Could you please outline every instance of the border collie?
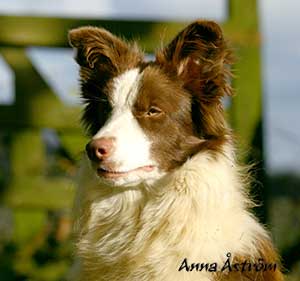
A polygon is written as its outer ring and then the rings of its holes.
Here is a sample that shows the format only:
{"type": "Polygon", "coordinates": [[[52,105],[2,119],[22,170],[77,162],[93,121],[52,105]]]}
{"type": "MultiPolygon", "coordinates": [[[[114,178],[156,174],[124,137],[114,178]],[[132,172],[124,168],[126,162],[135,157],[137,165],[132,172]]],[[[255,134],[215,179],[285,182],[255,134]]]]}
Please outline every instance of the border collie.
{"type": "Polygon", "coordinates": [[[75,58],[80,67],[81,93],[86,105],[83,114],[83,121],[92,140],[86,146],[87,156],[81,168],[76,219],[77,253],[81,260],[80,281],[219,281],[239,280],[274,281],[283,280],[278,257],[267,232],[249,210],[254,206],[248,194],[247,172],[237,164],[231,131],[225,121],[221,98],[232,95],[230,84],[230,66],[232,62],[232,55],[223,37],[220,27],[212,21],[199,20],[186,27],[164,48],[158,51],[154,61],[146,63],[142,52],[135,43],[128,43],[102,28],[82,27],[69,31],[69,42],[76,52],[75,58]]]}

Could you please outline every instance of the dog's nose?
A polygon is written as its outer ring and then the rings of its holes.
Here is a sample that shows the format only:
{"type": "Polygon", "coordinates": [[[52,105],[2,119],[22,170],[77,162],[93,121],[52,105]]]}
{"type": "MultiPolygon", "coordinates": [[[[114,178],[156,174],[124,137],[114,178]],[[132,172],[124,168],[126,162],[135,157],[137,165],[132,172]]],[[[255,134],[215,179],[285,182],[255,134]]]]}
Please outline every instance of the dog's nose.
{"type": "Polygon", "coordinates": [[[90,142],[86,145],[86,148],[87,154],[90,160],[95,161],[101,161],[107,158],[111,155],[114,145],[115,139],[112,137],[100,137],[102,138],[95,139],[90,142]]]}

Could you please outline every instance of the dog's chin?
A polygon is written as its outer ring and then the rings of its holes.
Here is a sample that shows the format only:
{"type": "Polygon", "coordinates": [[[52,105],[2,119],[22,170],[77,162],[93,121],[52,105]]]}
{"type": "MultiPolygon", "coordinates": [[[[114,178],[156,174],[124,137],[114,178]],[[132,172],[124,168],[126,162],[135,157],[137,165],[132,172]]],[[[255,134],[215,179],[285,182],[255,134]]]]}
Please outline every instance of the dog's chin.
{"type": "Polygon", "coordinates": [[[135,187],[142,184],[149,185],[153,185],[157,181],[164,176],[165,173],[161,171],[155,166],[144,166],[144,167],[131,170],[132,171],[120,172],[112,172],[99,168],[95,169],[100,182],[104,183],[106,185],[116,187],[135,187]]]}

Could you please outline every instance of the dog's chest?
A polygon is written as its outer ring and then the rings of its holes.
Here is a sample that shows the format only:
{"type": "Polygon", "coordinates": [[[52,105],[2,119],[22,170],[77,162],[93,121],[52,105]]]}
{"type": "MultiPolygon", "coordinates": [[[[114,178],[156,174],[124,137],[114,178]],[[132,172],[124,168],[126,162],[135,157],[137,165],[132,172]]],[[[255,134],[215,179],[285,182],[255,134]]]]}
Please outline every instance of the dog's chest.
{"type": "Polygon", "coordinates": [[[131,194],[131,202],[130,206],[126,204],[126,200],[122,198],[107,199],[94,203],[90,205],[90,216],[86,226],[87,232],[80,238],[79,245],[79,250],[85,264],[86,276],[87,280],[148,280],[175,280],[169,279],[170,271],[177,275],[180,262],[184,254],[179,251],[178,246],[178,242],[183,239],[180,235],[185,235],[187,230],[181,225],[175,229],[172,206],[175,202],[165,199],[155,200],[145,203],[143,199],[136,194],[131,194]],[[106,272],[102,279],[98,276],[96,277],[97,272],[106,272]],[[168,272],[168,277],[163,274],[163,272],[168,272]],[[132,204],[133,196],[136,201],[132,204]]]}

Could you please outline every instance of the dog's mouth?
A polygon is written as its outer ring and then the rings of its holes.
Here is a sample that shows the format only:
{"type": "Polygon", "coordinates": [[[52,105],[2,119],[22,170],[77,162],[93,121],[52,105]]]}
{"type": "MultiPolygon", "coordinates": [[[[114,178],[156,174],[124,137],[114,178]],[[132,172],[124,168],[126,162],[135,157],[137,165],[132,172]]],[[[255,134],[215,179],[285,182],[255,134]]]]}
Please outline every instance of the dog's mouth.
{"type": "Polygon", "coordinates": [[[103,167],[101,167],[97,168],[97,172],[98,176],[106,178],[117,178],[124,177],[132,173],[139,172],[150,172],[154,170],[155,166],[151,165],[148,165],[140,167],[130,170],[126,171],[114,170],[107,169],[103,167]]]}

